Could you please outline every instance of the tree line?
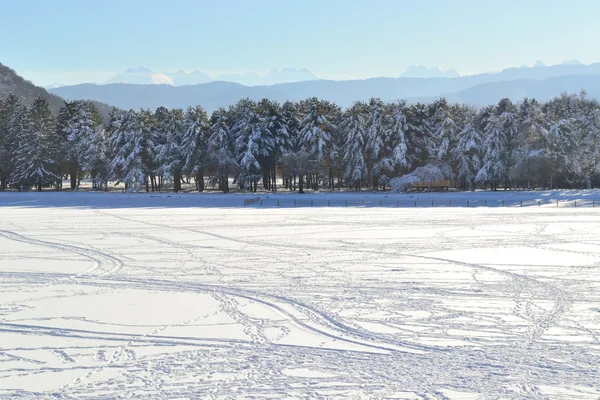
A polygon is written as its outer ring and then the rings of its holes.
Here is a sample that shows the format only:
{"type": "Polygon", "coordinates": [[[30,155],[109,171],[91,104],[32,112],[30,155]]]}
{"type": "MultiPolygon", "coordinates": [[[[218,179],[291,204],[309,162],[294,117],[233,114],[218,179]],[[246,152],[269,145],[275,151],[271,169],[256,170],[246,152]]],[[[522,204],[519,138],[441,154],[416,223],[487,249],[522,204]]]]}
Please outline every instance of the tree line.
{"type": "Polygon", "coordinates": [[[516,104],[505,98],[497,104],[481,108],[449,103],[443,98],[429,104],[386,103],[376,97],[367,102],[356,102],[345,111],[332,102],[315,98],[281,104],[265,99],[258,101],[243,99],[227,109],[221,107],[210,115],[200,106],[183,109],[129,110],[113,109],[106,122],[91,101],[67,101],[56,117],[51,113],[47,101],[40,97],[27,107],[13,94],[0,101],[0,188],[24,190],[49,188],[61,189],[63,180],[68,177],[71,189],[77,189],[82,178],[91,178],[95,190],[107,190],[111,183],[124,183],[128,191],[182,190],[182,183],[194,183],[197,191],[213,188],[228,193],[231,181],[241,190],[256,191],[260,184],[264,189],[275,191],[280,186],[303,193],[305,189],[405,189],[416,181],[451,180],[461,189],[489,188],[494,189],[588,187],[598,184],[600,168],[600,105],[583,94],[564,95],[543,103],[530,98],[516,104]]]}

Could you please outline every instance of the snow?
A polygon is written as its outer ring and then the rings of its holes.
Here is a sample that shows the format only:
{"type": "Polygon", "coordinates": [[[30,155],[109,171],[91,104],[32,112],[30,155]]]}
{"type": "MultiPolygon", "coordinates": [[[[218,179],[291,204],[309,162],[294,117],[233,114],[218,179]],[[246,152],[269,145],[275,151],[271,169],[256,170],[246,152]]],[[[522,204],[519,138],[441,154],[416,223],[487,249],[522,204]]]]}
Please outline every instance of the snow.
{"type": "Polygon", "coordinates": [[[593,207],[578,207],[600,197],[599,191],[549,191],[535,192],[380,194],[367,193],[293,194],[200,194],[158,195],[107,193],[0,193],[0,398],[53,399],[144,398],[417,398],[598,399],[600,392],[600,213],[593,207]],[[254,196],[266,200],[356,201],[354,207],[243,205],[243,200],[254,196]],[[379,200],[408,201],[417,198],[425,203],[433,199],[445,207],[379,207],[379,200]],[[449,198],[453,203],[505,201],[506,207],[447,207],[449,198]],[[523,200],[526,207],[507,207],[523,200]]]}

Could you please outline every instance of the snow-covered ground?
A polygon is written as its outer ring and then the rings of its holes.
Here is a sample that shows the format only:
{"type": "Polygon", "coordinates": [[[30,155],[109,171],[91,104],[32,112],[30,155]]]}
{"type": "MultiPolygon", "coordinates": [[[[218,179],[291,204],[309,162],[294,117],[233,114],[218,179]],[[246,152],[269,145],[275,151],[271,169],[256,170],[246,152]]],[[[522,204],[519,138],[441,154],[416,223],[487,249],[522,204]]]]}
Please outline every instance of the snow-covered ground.
{"type": "Polygon", "coordinates": [[[262,200],[365,200],[365,207],[242,207],[244,195],[134,195],[103,193],[0,193],[0,398],[55,399],[171,398],[176,399],[231,398],[283,398],[598,399],[600,395],[600,208],[556,206],[555,200],[598,200],[598,192],[553,192],[390,194],[260,195],[262,200]],[[386,200],[409,200],[411,196],[435,202],[497,200],[524,202],[531,207],[369,207],[386,200]]]}

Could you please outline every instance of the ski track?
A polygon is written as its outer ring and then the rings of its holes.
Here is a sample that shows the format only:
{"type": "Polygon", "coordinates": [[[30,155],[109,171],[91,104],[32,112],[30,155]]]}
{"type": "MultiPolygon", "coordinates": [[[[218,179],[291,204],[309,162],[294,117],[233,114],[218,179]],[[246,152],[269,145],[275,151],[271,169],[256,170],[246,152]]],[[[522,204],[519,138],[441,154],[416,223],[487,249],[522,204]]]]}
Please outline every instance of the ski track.
{"type": "MultiPolygon", "coordinates": [[[[600,399],[600,243],[589,236],[600,229],[600,220],[592,210],[433,210],[300,209],[296,210],[230,209],[219,214],[218,209],[78,210],[75,222],[69,222],[69,208],[56,211],[63,217],[49,224],[39,223],[40,210],[14,207],[5,220],[20,231],[0,229],[0,239],[30,247],[32,258],[53,268],[36,273],[0,268],[0,282],[12,297],[25,290],[27,295],[14,299],[0,298],[0,399],[199,398],[393,398],[456,399],[454,392],[486,399],[600,399]],[[91,296],[119,296],[129,293],[147,293],[156,296],[190,296],[214,303],[214,308],[185,312],[172,305],[170,322],[158,320],[154,324],[110,322],[120,311],[107,304],[105,319],[78,314],[66,317],[36,315],[45,302],[64,304],[91,296]],[[508,253],[525,249],[585,259],[587,263],[560,266],[531,259],[503,263],[491,257],[482,262],[464,256],[475,249],[501,250],[508,253]],[[94,264],[76,273],[60,272],[61,252],[94,264]],[[60,377],[54,385],[37,390],[26,384],[42,377],[60,377]],[[195,336],[203,326],[220,325],[224,335],[195,336]],[[587,250],[556,247],[587,244],[587,250]],[[32,346],[30,337],[42,340],[39,346],[32,346]]],[[[10,253],[0,254],[0,266],[8,266],[20,256],[10,253]]]]}

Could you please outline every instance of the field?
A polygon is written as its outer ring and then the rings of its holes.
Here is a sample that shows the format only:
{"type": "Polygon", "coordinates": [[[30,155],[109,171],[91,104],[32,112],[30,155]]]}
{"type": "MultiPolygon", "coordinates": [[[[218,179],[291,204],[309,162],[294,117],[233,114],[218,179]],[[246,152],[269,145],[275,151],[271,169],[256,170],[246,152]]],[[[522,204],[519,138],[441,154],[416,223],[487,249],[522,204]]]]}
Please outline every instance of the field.
{"type": "Polygon", "coordinates": [[[3,193],[0,199],[0,398],[19,399],[205,399],[237,398],[562,399],[600,399],[600,209],[591,206],[599,191],[549,192],[386,195],[362,194],[310,195],[259,195],[263,201],[244,208],[245,195],[132,195],[109,193],[3,193]],[[307,200],[329,200],[339,207],[308,207],[307,200]],[[424,207],[432,200],[444,207],[424,207]],[[406,207],[395,207],[393,203],[406,201],[406,207]],[[480,207],[483,200],[496,207],[480,207]],[[409,207],[418,199],[424,206],[409,207]]]}

